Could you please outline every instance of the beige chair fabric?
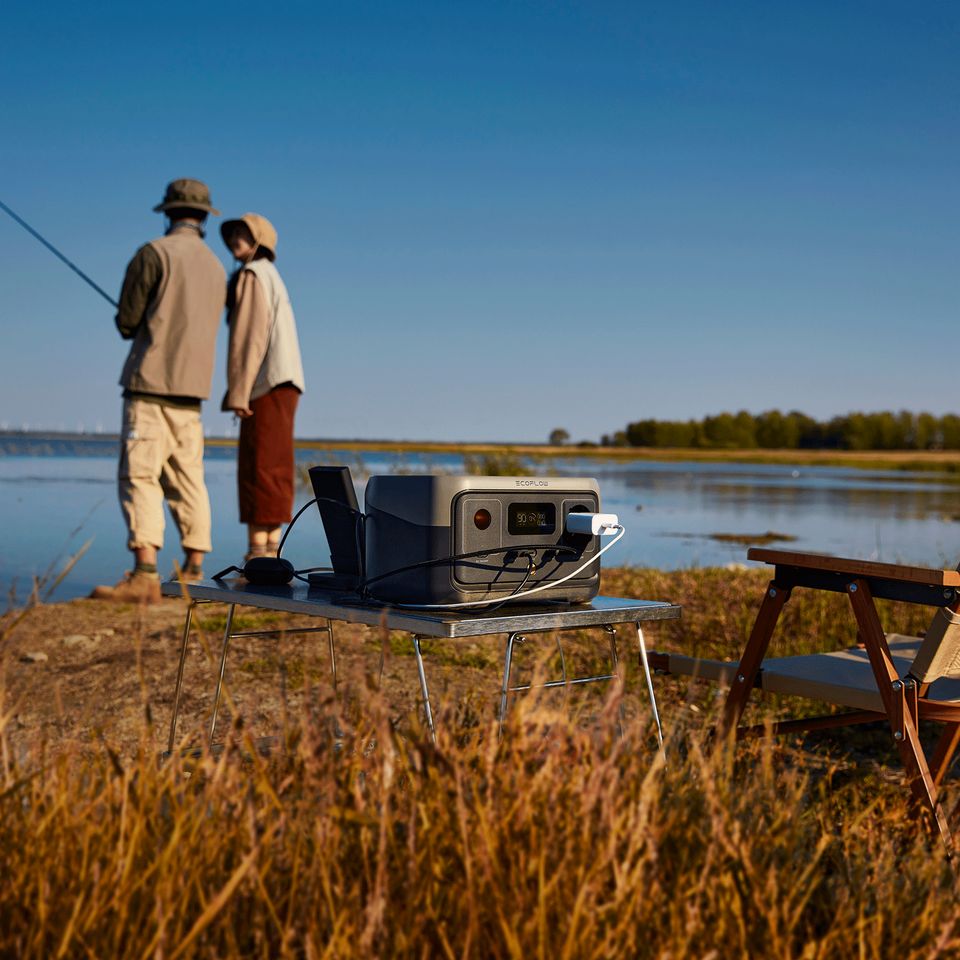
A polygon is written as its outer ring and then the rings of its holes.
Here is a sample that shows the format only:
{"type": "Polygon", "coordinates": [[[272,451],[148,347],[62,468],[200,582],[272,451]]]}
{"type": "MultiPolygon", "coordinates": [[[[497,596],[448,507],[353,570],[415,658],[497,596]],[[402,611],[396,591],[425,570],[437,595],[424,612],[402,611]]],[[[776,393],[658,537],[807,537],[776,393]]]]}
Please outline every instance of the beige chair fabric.
{"type": "MultiPolygon", "coordinates": [[[[758,678],[758,687],[766,692],[799,696],[836,703],[857,710],[883,712],[884,708],[866,651],[861,647],[827,653],[764,659],[758,678]]],[[[687,675],[728,685],[735,681],[737,664],[733,663],[668,654],[669,673],[687,675]]],[[[925,641],[921,638],[887,634],[887,641],[895,667],[901,678],[909,673],[925,641]]],[[[960,701],[960,679],[943,678],[933,683],[928,694],[929,698],[945,702],[960,701]]]]}
{"type": "Polygon", "coordinates": [[[922,682],[932,682],[943,677],[960,677],[960,614],[945,608],[939,608],[936,612],[910,671],[912,675],[922,682]]]}

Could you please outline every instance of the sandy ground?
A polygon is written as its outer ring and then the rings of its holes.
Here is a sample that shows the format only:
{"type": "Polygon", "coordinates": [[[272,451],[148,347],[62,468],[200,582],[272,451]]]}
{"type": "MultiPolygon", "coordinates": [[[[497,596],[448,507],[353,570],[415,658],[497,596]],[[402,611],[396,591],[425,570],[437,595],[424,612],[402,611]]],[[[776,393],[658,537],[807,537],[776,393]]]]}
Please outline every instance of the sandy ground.
{"type": "MultiPolygon", "coordinates": [[[[2,707],[8,743],[19,757],[44,742],[91,743],[97,736],[125,751],[135,751],[146,727],[150,732],[149,749],[166,749],[186,603],[176,599],[145,607],[83,600],[40,605],[29,612],[3,641],[2,707]]],[[[295,716],[307,698],[328,698],[333,695],[326,633],[299,635],[293,632],[280,637],[235,639],[231,644],[227,670],[227,689],[245,723],[258,738],[280,734],[285,714],[295,716]]],[[[440,722],[465,723],[484,722],[495,716],[501,682],[502,637],[422,642],[434,709],[440,722]]],[[[350,703],[378,674],[380,655],[384,651],[383,691],[396,724],[416,722],[420,703],[417,673],[409,635],[336,622],[335,629],[340,701],[350,703]]],[[[211,714],[226,606],[205,605],[198,608],[186,661],[178,736],[181,743],[200,743],[211,714]]],[[[568,670],[603,672],[608,667],[606,634],[597,630],[564,635],[568,670]]],[[[234,630],[282,629],[323,624],[308,618],[238,608],[234,630]]],[[[555,638],[542,634],[517,653],[515,682],[529,681],[532,664],[555,650],[555,638]]],[[[628,679],[628,715],[646,708],[636,655],[623,639],[620,648],[628,679]]],[[[571,694],[576,706],[597,709],[603,694],[600,684],[571,694]]],[[[231,721],[228,708],[218,724],[218,739],[231,721]]]]}

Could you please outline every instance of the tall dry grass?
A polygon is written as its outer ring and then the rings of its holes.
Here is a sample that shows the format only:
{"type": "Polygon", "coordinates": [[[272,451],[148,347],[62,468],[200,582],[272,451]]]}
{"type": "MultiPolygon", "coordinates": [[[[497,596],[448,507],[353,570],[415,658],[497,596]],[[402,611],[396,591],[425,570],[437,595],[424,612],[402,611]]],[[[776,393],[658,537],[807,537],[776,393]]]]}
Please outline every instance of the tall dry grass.
{"type": "MultiPolygon", "coordinates": [[[[415,722],[401,725],[374,681],[354,677],[353,696],[338,702],[304,670],[304,690],[282,725],[282,746],[266,758],[238,722],[221,752],[157,761],[150,699],[143,697],[143,743],[133,755],[98,739],[81,748],[39,744],[32,754],[10,750],[0,695],[0,957],[351,957],[549,958],[620,957],[924,958],[960,956],[956,882],[940,845],[909,812],[897,768],[860,770],[824,751],[800,754],[793,741],[744,743],[736,751],[718,750],[708,737],[716,702],[709,693],[698,699],[676,680],[660,679],[669,738],[666,765],[656,749],[646,712],[618,738],[619,689],[579,710],[554,711],[551,698],[518,697],[502,742],[488,713],[442,710],[436,745],[415,722]]],[[[763,571],[604,571],[604,593],[676,599],[684,604],[684,619],[650,630],[654,645],[728,658],[738,654],[767,578],[763,571]]],[[[786,608],[778,651],[786,654],[852,640],[845,597],[799,592],[786,608]]],[[[925,611],[884,606],[882,616],[902,632],[925,627],[925,611]]]]}
{"type": "MultiPolygon", "coordinates": [[[[729,569],[714,567],[676,571],[662,571],[650,568],[624,568],[603,570],[602,593],[613,596],[669,599],[683,606],[682,619],[656,626],[656,642],[665,648],[693,655],[736,660],[746,643],[766,587],[772,575],[772,568],[729,569]]],[[[771,647],[771,656],[784,656],[841,648],[856,643],[856,627],[849,600],[844,594],[797,588],[784,608],[771,647]]],[[[930,623],[934,610],[930,607],[876,600],[878,612],[886,630],[909,635],[923,633],[930,623]]]]}
{"type": "Polygon", "coordinates": [[[445,723],[436,745],[415,726],[402,735],[391,723],[387,706],[372,682],[350,716],[315,690],[302,714],[287,723],[284,748],[265,759],[237,726],[221,753],[160,763],[147,748],[126,759],[101,742],[86,750],[40,751],[23,766],[6,765],[0,797],[0,955],[14,957],[504,957],[954,957],[960,949],[953,880],[940,849],[906,813],[900,788],[878,781],[868,789],[840,778],[828,763],[805,773],[786,748],[762,743],[745,744],[734,754],[710,749],[700,730],[674,728],[666,765],[641,726],[621,741],[615,732],[619,691],[613,690],[591,725],[579,725],[530,698],[519,700],[502,743],[492,723],[466,731],[445,723]]]}

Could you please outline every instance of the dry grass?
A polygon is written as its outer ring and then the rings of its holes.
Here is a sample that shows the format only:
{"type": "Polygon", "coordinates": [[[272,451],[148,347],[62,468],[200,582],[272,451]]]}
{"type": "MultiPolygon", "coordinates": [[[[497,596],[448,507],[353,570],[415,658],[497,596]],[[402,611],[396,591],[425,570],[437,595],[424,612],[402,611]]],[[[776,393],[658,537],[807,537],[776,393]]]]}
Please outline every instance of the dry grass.
{"type": "MultiPolygon", "coordinates": [[[[735,449],[593,446],[510,443],[479,443],[419,441],[359,440],[320,440],[298,439],[295,446],[302,450],[327,451],[332,463],[344,451],[350,451],[360,458],[365,453],[490,455],[494,457],[529,458],[533,466],[545,459],[632,461],[767,464],[795,466],[844,467],[868,470],[890,470],[933,473],[931,480],[938,482],[957,477],[960,472],[960,450],[931,451],[856,451],[821,449],[735,449]]],[[[237,440],[226,438],[207,438],[208,446],[234,447],[237,440]]]]}
{"type": "MultiPolygon", "coordinates": [[[[666,648],[694,655],[736,660],[747,639],[772,570],[768,567],[735,570],[711,568],[670,571],[625,568],[602,571],[602,593],[613,596],[658,598],[682,603],[683,619],[658,626],[657,643],[666,648]]],[[[843,594],[798,589],[784,608],[770,654],[783,656],[854,645],[856,641],[856,631],[848,600],[843,594]]],[[[877,607],[886,630],[905,634],[921,634],[929,624],[933,609],[878,600],[877,607]]]]}
{"type": "MultiPolygon", "coordinates": [[[[42,745],[18,763],[5,750],[0,793],[0,957],[618,957],[943,957],[960,955],[955,880],[940,847],[908,813],[899,780],[881,767],[853,777],[848,763],[824,752],[800,753],[792,742],[743,744],[733,753],[717,750],[707,737],[716,700],[665,677],[661,682],[670,739],[666,766],[656,751],[645,714],[616,736],[620,690],[584,701],[582,710],[554,712],[550,698],[519,698],[502,743],[489,716],[446,710],[435,747],[414,719],[400,724],[372,678],[358,678],[356,695],[338,703],[306,673],[299,707],[282,724],[284,747],[263,758],[241,725],[235,724],[221,753],[157,763],[146,698],[142,747],[122,755],[105,742],[56,750],[42,745]]],[[[747,632],[765,580],[763,572],[692,571],[676,573],[605,571],[605,593],[678,599],[685,604],[684,621],[661,625],[655,645],[732,657],[747,632]]],[[[848,642],[844,597],[798,593],[787,607],[785,653],[828,641],[848,642]]],[[[0,702],[0,742],[7,738],[0,702]]]]}
{"type": "Polygon", "coordinates": [[[147,752],[126,761],[107,748],[37,758],[31,769],[7,769],[0,821],[5,880],[0,889],[0,954],[21,957],[300,957],[854,957],[949,955],[958,948],[952,878],[939,852],[905,816],[899,790],[835,787],[832,767],[807,776],[771,745],[744,748],[735,757],[708,753],[696,733],[674,741],[666,767],[643,738],[616,739],[614,699],[589,732],[543,710],[518,709],[502,745],[489,725],[466,739],[443,734],[436,748],[423,736],[397,734],[371,690],[362,721],[352,724],[328,703],[288,727],[286,751],[265,761],[237,730],[220,756],[159,766],[147,752]]]}

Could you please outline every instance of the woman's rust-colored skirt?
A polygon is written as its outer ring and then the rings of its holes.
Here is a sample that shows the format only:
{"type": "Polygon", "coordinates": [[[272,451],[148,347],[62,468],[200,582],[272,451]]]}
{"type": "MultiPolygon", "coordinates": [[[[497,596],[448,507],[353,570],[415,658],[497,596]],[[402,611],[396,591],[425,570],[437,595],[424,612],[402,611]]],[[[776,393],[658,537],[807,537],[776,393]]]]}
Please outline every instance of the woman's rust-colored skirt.
{"type": "Polygon", "coordinates": [[[240,523],[274,527],[289,522],[292,516],[295,477],[294,472],[294,420],[300,392],[294,385],[283,384],[274,388],[267,394],[251,402],[252,416],[241,420],[238,454],[238,484],[240,523]]]}

